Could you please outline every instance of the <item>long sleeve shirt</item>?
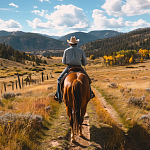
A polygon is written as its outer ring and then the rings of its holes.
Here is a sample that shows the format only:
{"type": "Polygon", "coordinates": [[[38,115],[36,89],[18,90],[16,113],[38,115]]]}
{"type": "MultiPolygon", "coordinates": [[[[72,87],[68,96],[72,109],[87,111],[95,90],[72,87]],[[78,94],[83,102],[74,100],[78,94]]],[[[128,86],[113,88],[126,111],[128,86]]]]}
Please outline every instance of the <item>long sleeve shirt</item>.
{"type": "Polygon", "coordinates": [[[65,49],[63,56],[62,62],[63,64],[72,65],[81,65],[85,66],[87,63],[87,61],[84,51],[76,46],[70,46],[69,48],[65,49]]]}

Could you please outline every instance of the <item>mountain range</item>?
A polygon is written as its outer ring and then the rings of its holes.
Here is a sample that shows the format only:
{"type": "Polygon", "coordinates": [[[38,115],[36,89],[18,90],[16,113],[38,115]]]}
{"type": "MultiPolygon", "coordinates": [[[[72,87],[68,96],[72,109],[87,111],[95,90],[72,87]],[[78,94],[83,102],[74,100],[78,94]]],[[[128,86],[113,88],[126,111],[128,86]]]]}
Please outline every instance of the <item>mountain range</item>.
{"type": "Polygon", "coordinates": [[[35,51],[54,50],[63,50],[68,47],[67,39],[70,39],[71,36],[76,36],[77,39],[80,39],[80,41],[78,44],[79,47],[93,41],[95,41],[99,39],[102,39],[119,35],[124,33],[111,30],[104,30],[100,31],[92,31],[88,33],[82,32],[77,32],[71,33],[61,37],[55,36],[50,36],[42,34],[33,33],[27,32],[18,31],[10,32],[4,31],[0,31],[0,43],[4,43],[9,46],[11,46],[15,49],[21,51],[27,52],[31,51],[35,51]]]}

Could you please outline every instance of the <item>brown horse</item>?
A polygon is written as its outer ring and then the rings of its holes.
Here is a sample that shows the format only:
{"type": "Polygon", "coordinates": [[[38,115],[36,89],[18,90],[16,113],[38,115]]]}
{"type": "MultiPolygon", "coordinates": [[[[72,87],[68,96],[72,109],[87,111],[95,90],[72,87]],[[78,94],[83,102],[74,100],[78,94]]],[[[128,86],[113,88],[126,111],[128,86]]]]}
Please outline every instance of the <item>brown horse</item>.
{"type": "Polygon", "coordinates": [[[75,141],[74,137],[75,131],[77,134],[78,132],[80,136],[83,136],[82,131],[82,125],[84,118],[84,116],[86,112],[87,105],[90,99],[89,79],[86,75],[80,72],[72,72],[65,78],[64,82],[63,95],[63,99],[66,106],[66,110],[68,117],[69,115],[69,120],[71,127],[71,141],[75,141]]]}

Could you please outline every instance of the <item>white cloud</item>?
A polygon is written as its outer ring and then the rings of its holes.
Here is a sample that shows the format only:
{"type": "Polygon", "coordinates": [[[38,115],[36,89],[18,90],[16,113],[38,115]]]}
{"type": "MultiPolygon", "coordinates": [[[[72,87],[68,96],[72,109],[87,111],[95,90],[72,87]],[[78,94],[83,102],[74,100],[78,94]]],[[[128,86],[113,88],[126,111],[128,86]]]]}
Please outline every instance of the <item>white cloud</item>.
{"type": "Polygon", "coordinates": [[[49,11],[45,10],[42,9],[41,13],[39,10],[35,10],[31,11],[31,12],[43,17],[46,15],[44,14],[48,12],[49,11]]]}
{"type": "Polygon", "coordinates": [[[131,27],[132,27],[131,30],[137,29],[140,28],[149,27],[150,25],[150,23],[146,22],[145,20],[139,19],[138,21],[130,22],[131,21],[126,21],[125,25],[126,23],[126,26],[131,27]]]}
{"type": "Polygon", "coordinates": [[[4,11],[8,10],[12,10],[8,8],[0,8],[0,10],[4,10],[4,11]]]}
{"type": "Polygon", "coordinates": [[[42,23],[42,21],[40,19],[36,18],[32,21],[34,22],[32,22],[28,20],[25,20],[29,23],[27,24],[33,28],[48,28],[46,29],[51,28],[53,27],[53,24],[49,21],[45,22],[47,23],[42,23]]]}
{"type": "Polygon", "coordinates": [[[124,12],[127,16],[131,16],[145,14],[147,13],[150,14],[150,8],[149,10],[150,6],[150,0],[126,0],[126,2],[122,7],[122,12],[124,12]]]}
{"type": "Polygon", "coordinates": [[[80,22],[69,28],[80,30],[79,29],[83,30],[84,27],[84,29],[89,27],[89,26],[86,22],[78,21],[80,22]]]}
{"type": "Polygon", "coordinates": [[[121,9],[122,5],[122,1],[120,0],[106,0],[105,4],[101,6],[104,10],[105,8],[106,13],[109,15],[119,16],[123,14],[122,10],[121,9]]]}
{"type": "Polygon", "coordinates": [[[35,6],[33,8],[35,9],[39,7],[35,6]]]}
{"type": "Polygon", "coordinates": [[[14,31],[21,30],[22,27],[19,22],[15,21],[11,19],[9,21],[5,21],[0,19],[0,28],[1,30],[14,31]]]}
{"type": "Polygon", "coordinates": [[[101,6],[106,12],[108,15],[112,15],[117,17],[120,16],[124,15],[131,16],[145,14],[150,14],[150,0],[126,0],[125,2],[121,0],[105,0],[105,1],[104,5],[101,6]]]}
{"type": "Polygon", "coordinates": [[[88,23],[88,22],[86,17],[83,11],[84,10],[71,4],[69,5],[58,5],[54,7],[55,11],[49,15],[47,13],[45,17],[49,20],[51,20],[54,24],[56,26],[67,26],[69,28],[73,28],[73,27],[77,28],[79,27],[80,29],[85,27],[85,23],[87,27],[88,23]],[[78,25],[79,24],[81,25],[78,25]]]}
{"type": "Polygon", "coordinates": [[[8,5],[18,8],[18,5],[13,4],[15,3],[11,3],[8,5]]]}
{"type": "Polygon", "coordinates": [[[42,21],[37,18],[35,18],[32,22],[28,20],[27,23],[28,21],[29,26],[34,27],[32,28],[44,27],[48,28],[49,23],[50,24],[50,28],[57,29],[63,29],[80,30],[87,30],[85,29],[89,28],[89,22],[88,22],[86,17],[82,9],[71,4],[69,5],[58,5],[54,7],[55,11],[49,15],[47,10],[41,10],[43,11],[35,10],[31,11],[31,12],[41,16],[44,17],[49,20],[47,23],[42,23],[42,21]]]}
{"type": "Polygon", "coordinates": [[[117,19],[113,18],[109,19],[105,16],[103,15],[104,13],[103,11],[95,9],[94,11],[93,9],[93,13],[92,16],[94,19],[94,25],[92,27],[93,30],[98,30],[108,28],[120,28],[125,26],[125,24],[123,20],[123,18],[119,18],[117,19]]]}
{"type": "Polygon", "coordinates": [[[39,0],[40,2],[44,2],[45,1],[51,3],[49,0],[39,0]]]}

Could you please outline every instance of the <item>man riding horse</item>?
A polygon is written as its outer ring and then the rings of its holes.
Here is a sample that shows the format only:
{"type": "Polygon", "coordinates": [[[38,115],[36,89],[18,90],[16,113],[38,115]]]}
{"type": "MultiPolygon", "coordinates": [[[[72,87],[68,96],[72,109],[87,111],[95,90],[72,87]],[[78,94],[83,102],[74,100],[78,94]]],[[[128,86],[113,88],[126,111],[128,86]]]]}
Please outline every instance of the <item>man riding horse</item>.
{"type": "MultiPolygon", "coordinates": [[[[61,87],[60,83],[65,74],[67,74],[70,68],[71,69],[73,67],[79,67],[85,75],[87,75],[89,79],[89,83],[91,83],[91,81],[87,73],[86,72],[81,66],[82,64],[83,66],[87,65],[87,60],[85,54],[83,50],[77,47],[77,43],[79,42],[79,39],[76,40],[76,37],[74,36],[70,38],[70,42],[68,39],[67,42],[69,43],[70,47],[66,49],[65,50],[63,56],[62,63],[67,65],[67,66],[58,78],[57,81],[57,91],[54,97],[55,100],[60,102],[61,104],[62,100],[61,87]]],[[[91,87],[89,87],[90,89],[90,98],[94,98],[95,96],[95,95],[91,89],[91,87]]]]}

